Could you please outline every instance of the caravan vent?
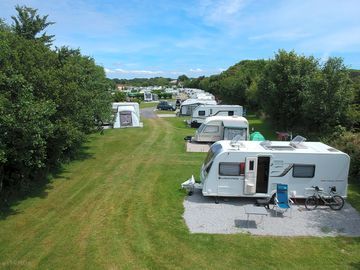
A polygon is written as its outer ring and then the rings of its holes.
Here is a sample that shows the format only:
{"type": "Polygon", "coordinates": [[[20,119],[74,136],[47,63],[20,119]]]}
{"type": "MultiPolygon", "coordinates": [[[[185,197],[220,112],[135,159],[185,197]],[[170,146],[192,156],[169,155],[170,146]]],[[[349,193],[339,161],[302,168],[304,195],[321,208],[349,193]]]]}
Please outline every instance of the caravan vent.
{"type": "Polygon", "coordinates": [[[268,150],[281,150],[279,151],[283,150],[284,151],[289,150],[291,151],[295,149],[290,145],[273,145],[271,141],[264,141],[259,144],[265,149],[268,150]]]}
{"type": "Polygon", "coordinates": [[[291,143],[289,144],[295,148],[306,148],[302,143],[306,141],[306,138],[303,137],[299,135],[298,135],[290,142],[291,143]]]}
{"type": "Polygon", "coordinates": [[[243,140],[243,136],[239,135],[237,135],[230,141],[230,145],[233,147],[243,148],[245,147],[243,143],[241,141],[243,140]]]}
{"type": "Polygon", "coordinates": [[[259,144],[262,146],[265,148],[266,148],[270,147],[272,143],[270,142],[272,141],[266,140],[264,141],[263,141],[259,144]]]}

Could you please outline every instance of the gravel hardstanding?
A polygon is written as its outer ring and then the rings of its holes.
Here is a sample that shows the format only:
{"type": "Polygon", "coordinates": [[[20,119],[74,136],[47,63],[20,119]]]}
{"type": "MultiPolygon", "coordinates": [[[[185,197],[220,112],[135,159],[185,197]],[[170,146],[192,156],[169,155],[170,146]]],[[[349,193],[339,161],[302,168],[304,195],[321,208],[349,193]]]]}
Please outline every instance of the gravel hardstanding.
{"type": "Polygon", "coordinates": [[[250,215],[248,223],[244,207],[247,205],[254,205],[255,200],[244,198],[219,198],[219,204],[215,204],[214,198],[202,196],[201,191],[197,191],[191,196],[186,197],[184,204],[184,219],[191,233],[197,233],[223,234],[244,233],[249,233],[255,235],[290,236],[317,236],[321,237],[326,236],[360,236],[360,215],[350,204],[346,203],[340,211],[331,210],[328,206],[319,206],[316,210],[310,211],[306,210],[302,202],[300,203],[295,202],[291,212],[288,211],[283,214],[279,213],[276,216],[271,204],[267,216],[250,215]]]}

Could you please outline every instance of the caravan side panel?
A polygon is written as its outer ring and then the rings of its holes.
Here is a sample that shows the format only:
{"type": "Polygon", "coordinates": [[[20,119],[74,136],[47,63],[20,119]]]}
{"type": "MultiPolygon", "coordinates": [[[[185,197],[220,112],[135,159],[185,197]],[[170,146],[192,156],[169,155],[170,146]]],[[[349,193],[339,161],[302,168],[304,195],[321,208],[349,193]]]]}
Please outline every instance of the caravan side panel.
{"type": "Polygon", "coordinates": [[[324,189],[324,191],[328,191],[330,186],[336,186],[338,194],[344,197],[347,195],[347,184],[349,164],[349,159],[347,155],[343,154],[297,154],[278,154],[271,160],[269,183],[269,192],[270,194],[276,190],[276,184],[279,183],[288,184],[290,193],[294,196],[300,198],[305,198],[313,193],[311,186],[318,186],[324,189]]]}

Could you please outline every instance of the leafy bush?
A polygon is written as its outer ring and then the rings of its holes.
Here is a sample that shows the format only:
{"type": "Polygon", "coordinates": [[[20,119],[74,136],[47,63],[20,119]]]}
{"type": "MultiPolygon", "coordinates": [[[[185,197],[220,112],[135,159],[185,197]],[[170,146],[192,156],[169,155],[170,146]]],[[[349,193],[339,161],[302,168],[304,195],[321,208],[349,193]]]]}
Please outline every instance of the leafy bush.
{"type": "Polygon", "coordinates": [[[344,132],[338,136],[331,139],[328,143],[332,146],[348,154],[351,158],[350,172],[350,176],[355,179],[360,177],[360,133],[344,132]]]}
{"type": "Polygon", "coordinates": [[[109,120],[111,113],[111,99],[109,83],[105,76],[104,68],[96,65],[92,58],[81,55],[80,51],[63,47],[53,50],[48,46],[52,36],[42,36],[38,39],[36,30],[31,36],[24,35],[23,29],[27,29],[28,25],[39,26],[35,29],[42,30],[49,24],[45,22],[46,16],[42,19],[32,15],[36,10],[24,7],[16,7],[21,16],[28,20],[19,20],[14,31],[11,27],[0,27],[0,193],[3,188],[27,186],[30,182],[38,180],[37,176],[73,157],[86,139],[86,135],[96,130],[96,123],[109,120]]]}

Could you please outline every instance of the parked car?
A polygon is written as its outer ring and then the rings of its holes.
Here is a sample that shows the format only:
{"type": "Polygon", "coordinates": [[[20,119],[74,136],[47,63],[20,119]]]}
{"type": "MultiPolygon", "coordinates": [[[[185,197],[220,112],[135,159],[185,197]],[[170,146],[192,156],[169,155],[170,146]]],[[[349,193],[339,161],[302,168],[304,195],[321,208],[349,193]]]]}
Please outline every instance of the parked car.
{"type": "Polygon", "coordinates": [[[176,108],[173,104],[169,103],[166,101],[160,101],[158,105],[157,104],[157,109],[160,110],[170,110],[175,111],[176,109],[176,108]]]}

